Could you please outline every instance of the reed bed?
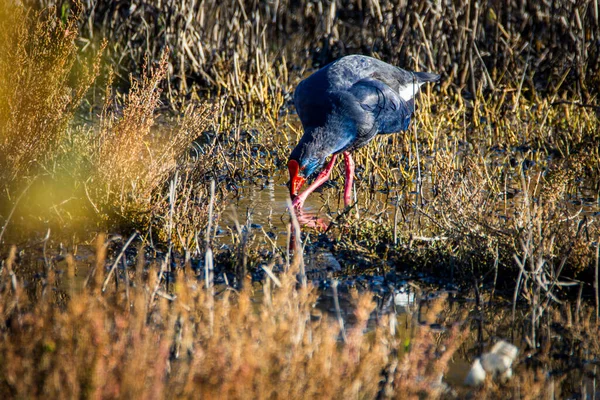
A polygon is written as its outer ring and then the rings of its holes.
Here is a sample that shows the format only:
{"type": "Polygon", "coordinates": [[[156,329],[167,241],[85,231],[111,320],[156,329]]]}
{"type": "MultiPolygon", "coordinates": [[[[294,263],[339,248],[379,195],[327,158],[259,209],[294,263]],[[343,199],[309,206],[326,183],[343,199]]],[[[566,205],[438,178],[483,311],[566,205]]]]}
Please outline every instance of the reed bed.
{"type": "Polygon", "coordinates": [[[95,241],[94,257],[82,258],[75,247],[40,264],[35,248],[17,255],[17,247],[12,247],[3,261],[0,279],[1,340],[0,394],[9,397],[122,397],[135,398],[198,397],[244,397],[303,398],[310,396],[333,398],[353,396],[372,398],[461,398],[480,395],[489,398],[541,398],[579,392],[575,385],[590,384],[584,374],[566,375],[571,371],[589,371],[600,348],[592,308],[582,304],[551,305],[541,318],[544,328],[538,334],[539,350],[534,354],[523,352],[514,366],[514,379],[503,383],[489,378],[481,388],[469,388],[446,378],[457,359],[471,360],[485,343],[490,346],[501,335],[520,335],[527,326],[527,318],[519,315],[516,324],[510,320],[510,313],[483,299],[467,308],[436,292],[417,291],[417,301],[407,314],[396,314],[394,308],[378,307],[372,293],[352,289],[352,314],[343,325],[335,316],[316,308],[319,292],[310,284],[299,284],[297,275],[302,272],[302,258],[297,256],[288,264],[278,257],[264,261],[263,269],[278,272],[259,284],[248,283],[241,289],[212,284],[214,278],[185,264],[173,269],[171,257],[144,260],[146,240],[134,240],[134,253],[121,244],[119,252],[108,252],[115,239],[100,234],[95,241]],[[536,363],[542,363],[554,373],[543,373],[536,363]],[[555,358],[568,353],[569,358],[555,358]],[[123,259],[125,267],[117,267],[123,259]],[[33,278],[42,272],[43,278],[33,278]]]}
{"type": "MultiPolygon", "coordinates": [[[[570,206],[573,196],[585,189],[598,192],[598,120],[594,97],[594,34],[588,27],[596,24],[594,3],[577,3],[499,8],[496,3],[466,2],[459,9],[449,4],[441,8],[430,2],[414,5],[371,2],[368,9],[354,3],[276,4],[225,3],[221,5],[172,3],[133,5],[127,10],[83,3],[28,12],[23,6],[5,4],[4,13],[20,16],[3,30],[16,50],[5,48],[7,76],[9,65],[23,63],[26,77],[49,78],[29,91],[7,90],[6,107],[35,95],[39,104],[18,127],[36,126],[24,133],[14,129],[19,114],[4,107],[8,125],[3,130],[6,195],[3,202],[4,231],[11,217],[26,219],[50,209],[58,216],[57,226],[76,222],[69,204],[78,203],[86,220],[98,221],[103,228],[148,231],[186,251],[203,248],[199,239],[208,222],[208,181],[215,179],[220,200],[236,192],[237,186],[282,169],[289,151],[302,132],[296,120],[285,111],[292,88],[309,66],[293,69],[303,43],[283,34],[298,26],[318,43],[325,33],[330,46],[312,48],[314,66],[333,56],[341,38],[355,38],[353,29],[359,26],[372,47],[394,41],[403,45],[393,57],[378,49],[377,54],[406,67],[429,68],[448,74],[441,87],[430,88],[421,99],[412,132],[384,137],[357,154],[359,193],[365,194],[356,209],[369,214],[372,193],[392,190],[398,201],[393,219],[388,210],[371,218],[377,233],[369,249],[393,239],[392,252],[370,254],[388,266],[409,254],[415,238],[437,238],[425,250],[425,265],[457,263],[461,270],[493,266],[521,274],[520,257],[542,251],[537,257],[549,270],[588,273],[593,266],[598,225],[593,214],[582,214],[570,206]],[[95,38],[110,59],[121,53],[121,60],[136,60],[141,76],[128,79],[128,94],[113,93],[111,74],[93,89],[103,95],[105,105],[92,126],[68,126],[77,105],[99,72],[100,52],[92,56],[96,29],[106,41],[95,38]],[[203,60],[205,82],[195,81],[188,89],[207,96],[204,102],[190,100],[190,91],[173,92],[174,76],[193,76],[183,68],[195,64],[187,59],[200,51],[198,46],[219,47],[203,60]],[[565,65],[567,35],[574,40],[579,74],[573,79],[574,68],[563,69],[559,78],[548,71],[565,65]],[[164,31],[133,33],[133,23],[150,11],[164,31]],[[17,197],[28,185],[9,186],[18,174],[36,181],[13,217],[17,197]],[[182,110],[170,123],[158,123],[164,102],[182,110]],[[24,50],[54,55],[45,64],[32,62],[24,50]],[[66,110],[52,110],[61,90],[70,94],[66,110]],[[533,39],[525,46],[527,28],[541,33],[536,38],[545,45],[534,51],[533,39]],[[544,25],[556,16],[562,23],[560,32],[544,25]],[[459,78],[447,64],[447,53],[458,64],[459,78]],[[543,74],[553,86],[542,90],[537,83],[543,74]],[[51,26],[54,30],[38,42],[39,30],[51,26]],[[564,21],[561,15],[569,10],[581,17],[564,21]],[[72,188],[69,193],[55,189],[67,180],[72,188]],[[182,56],[181,69],[176,69],[173,58],[182,56]],[[184,14],[189,37],[181,33],[184,14]],[[275,56],[267,44],[284,49],[275,56]],[[73,42],[76,38],[85,46],[80,52],[73,42]],[[30,139],[40,130],[45,135],[38,140],[30,139]],[[423,156],[424,165],[417,164],[417,152],[423,156]],[[233,65],[218,64],[218,56],[233,65]],[[517,73],[521,78],[509,80],[510,73],[517,73]],[[143,38],[147,46],[132,45],[143,38]],[[496,69],[482,61],[493,59],[496,69]],[[227,79],[207,78],[220,73],[227,79]],[[8,56],[22,53],[22,61],[8,56]],[[471,61],[474,51],[479,69],[471,61]],[[435,41],[421,35],[430,32],[435,41]],[[47,129],[39,126],[55,120],[47,129]],[[33,211],[30,203],[42,204],[33,211]]],[[[338,241],[339,251],[361,252],[354,240],[346,241],[343,226],[329,231],[338,241]]],[[[347,220],[357,240],[372,233],[364,218],[347,220]]],[[[329,213],[337,213],[338,205],[327,202],[329,213]]],[[[49,218],[36,215],[44,226],[49,218]]],[[[5,86],[20,80],[5,79],[5,86]]]]}
{"type": "MultiPolygon", "coordinates": [[[[342,1],[201,1],[186,0],[119,3],[104,1],[95,2],[85,1],[80,4],[82,37],[86,44],[97,45],[99,37],[107,38],[111,45],[108,51],[123,84],[128,84],[128,73],[140,70],[146,56],[157,60],[167,47],[173,50],[169,59],[169,93],[176,97],[209,88],[255,110],[258,104],[272,108],[272,99],[290,92],[288,85],[295,77],[289,74],[292,67],[304,69],[324,64],[340,56],[352,53],[375,54],[389,62],[416,70],[430,69],[443,73],[442,89],[456,93],[467,92],[474,98],[480,89],[496,93],[508,89],[528,98],[538,93],[551,96],[567,93],[587,102],[597,94],[599,74],[598,59],[598,5],[596,1],[529,2],[488,0],[463,0],[456,2],[427,1],[416,3],[402,0],[342,1]]],[[[30,3],[46,6],[57,2],[49,0],[37,0],[30,3]]]]}

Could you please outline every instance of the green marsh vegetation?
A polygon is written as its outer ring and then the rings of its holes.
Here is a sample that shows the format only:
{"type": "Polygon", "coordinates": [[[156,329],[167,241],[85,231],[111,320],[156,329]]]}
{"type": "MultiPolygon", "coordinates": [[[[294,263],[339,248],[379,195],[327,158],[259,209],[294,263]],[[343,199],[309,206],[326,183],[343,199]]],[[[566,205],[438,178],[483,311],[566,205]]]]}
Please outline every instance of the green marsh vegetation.
{"type": "Polygon", "coordinates": [[[599,132],[600,38],[597,1],[477,1],[433,2],[372,1],[174,2],[49,2],[0,2],[0,335],[0,392],[9,397],[344,397],[447,397],[467,395],[469,388],[439,385],[457,358],[470,360],[504,334],[521,349],[512,380],[504,384],[488,380],[473,396],[531,398],[590,393],[581,383],[595,382],[600,346],[598,331],[598,274],[600,142],[599,132]],[[350,52],[369,54],[408,69],[439,71],[444,79],[421,96],[410,132],[381,138],[356,154],[358,202],[345,211],[333,187],[322,190],[319,213],[334,222],[325,233],[307,229],[285,241],[302,240],[306,247],[326,246],[344,267],[339,279],[362,274],[430,274],[458,286],[465,297],[476,300],[459,307],[448,299],[421,302],[424,310],[402,319],[380,310],[371,291],[348,289],[354,305],[351,322],[342,328],[337,318],[314,311],[319,292],[311,285],[297,284],[296,276],[305,266],[301,251],[292,252],[259,229],[230,223],[239,191],[267,179],[283,184],[288,153],[302,133],[290,100],[295,85],[313,69],[350,52]],[[251,283],[251,273],[269,270],[263,282],[251,283]],[[217,288],[211,283],[225,272],[231,281],[217,288]],[[78,247],[91,247],[94,255],[83,261],[78,247]],[[227,251],[217,227],[228,229],[227,251]]]}

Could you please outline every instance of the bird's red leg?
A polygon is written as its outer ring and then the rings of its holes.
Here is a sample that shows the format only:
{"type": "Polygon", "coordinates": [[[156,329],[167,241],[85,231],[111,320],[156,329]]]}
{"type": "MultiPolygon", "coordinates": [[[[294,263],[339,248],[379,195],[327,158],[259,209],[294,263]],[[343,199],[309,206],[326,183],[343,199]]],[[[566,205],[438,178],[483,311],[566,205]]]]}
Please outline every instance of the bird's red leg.
{"type": "Polygon", "coordinates": [[[344,152],[345,170],[346,175],[345,179],[344,196],[344,202],[346,207],[350,206],[352,202],[352,195],[354,175],[355,164],[349,152],[344,152]]]}
{"type": "Polygon", "coordinates": [[[293,204],[294,208],[301,208],[307,197],[315,190],[328,180],[334,165],[337,155],[333,154],[329,162],[326,166],[317,177],[313,183],[302,193],[293,200],[293,204]]]}

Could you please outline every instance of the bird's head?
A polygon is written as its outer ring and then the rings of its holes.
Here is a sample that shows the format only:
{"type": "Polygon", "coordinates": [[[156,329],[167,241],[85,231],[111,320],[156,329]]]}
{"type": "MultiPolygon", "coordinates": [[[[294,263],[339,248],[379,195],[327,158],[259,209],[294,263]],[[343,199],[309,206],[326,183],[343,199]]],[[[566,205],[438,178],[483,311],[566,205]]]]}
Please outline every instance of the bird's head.
{"type": "Polygon", "coordinates": [[[288,167],[290,179],[289,184],[291,198],[293,199],[297,196],[299,191],[306,181],[317,169],[323,162],[315,158],[299,159],[290,158],[288,162],[288,167]]]}
{"type": "Polygon", "coordinates": [[[326,127],[306,128],[303,136],[290,155],[288,163],[288,167],[290,178],[289,186],[291,199],[294,199],[305,182],[316,172],[322,168],[325,162],[326,158],[334,152],[337,145],[337,135],[331,133],[338,132],[329,123],[326,127]]]}

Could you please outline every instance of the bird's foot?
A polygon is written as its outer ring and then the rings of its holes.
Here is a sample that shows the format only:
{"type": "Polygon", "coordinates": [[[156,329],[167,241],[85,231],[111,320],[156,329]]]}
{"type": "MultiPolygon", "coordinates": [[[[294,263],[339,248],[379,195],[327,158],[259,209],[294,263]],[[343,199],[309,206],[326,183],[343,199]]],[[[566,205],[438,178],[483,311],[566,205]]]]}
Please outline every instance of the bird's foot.
{"type": "Polygon", "coordinates": [[[307,197],[308,197],[309,192],[308,194],[306,191],[296,196],[292,199],[292,205],[295,210],[301,210],[303,207],[307,197]]]}
{"type": "Polygon", "coordinates": [[[294,210],[300,210],[303,208],[304,200],[300,196],[296,196],[292,201],[292,206],[294,210]]]}

